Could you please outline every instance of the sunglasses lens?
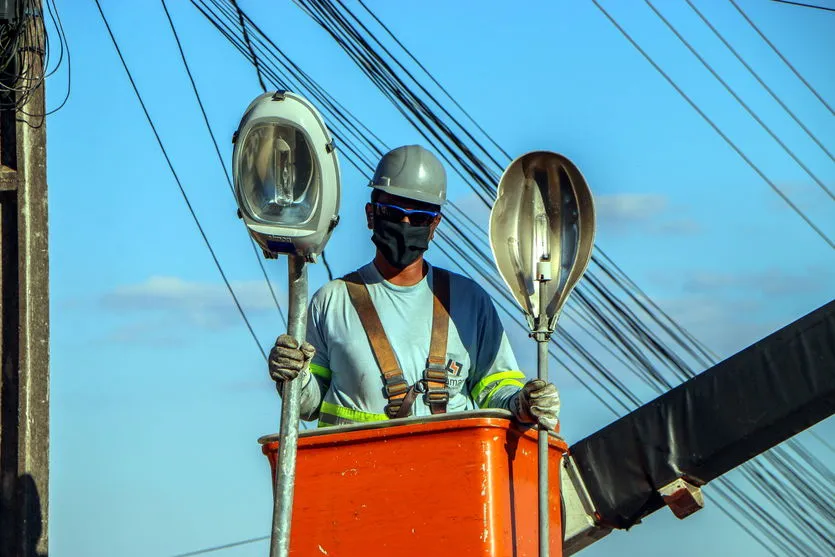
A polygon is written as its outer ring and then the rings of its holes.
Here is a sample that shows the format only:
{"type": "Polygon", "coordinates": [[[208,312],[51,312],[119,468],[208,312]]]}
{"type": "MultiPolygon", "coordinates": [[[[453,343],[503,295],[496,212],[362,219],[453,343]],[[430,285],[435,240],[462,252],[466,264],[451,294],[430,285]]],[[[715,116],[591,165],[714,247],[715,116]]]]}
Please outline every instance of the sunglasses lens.
{"type": "Polygon", "coordinates": [[[425,226],[430,224],[434,220],[434,216],[432,213],[424,212],[416,212],[411,214],[409,219],[411,224],[417,226],[425,226]]]}
{"type": "Polygon", "coordinates": [[[392,222],[399,222],[403,220],[405,213],[397,207],[377,204],[379,205],[375,205],[375,210],[376,214],[385,220],[392,222]]]}
{"type": "Polygon", "coordinates": [[[437,215],[433,212],[416,210],[408,211],[392,205],[377,204],[374,206],[376,215],[390,222],[402,222],[404,218],[408,216],[409,223],[415,226],[425,226],[431,224],[437,215]]]}

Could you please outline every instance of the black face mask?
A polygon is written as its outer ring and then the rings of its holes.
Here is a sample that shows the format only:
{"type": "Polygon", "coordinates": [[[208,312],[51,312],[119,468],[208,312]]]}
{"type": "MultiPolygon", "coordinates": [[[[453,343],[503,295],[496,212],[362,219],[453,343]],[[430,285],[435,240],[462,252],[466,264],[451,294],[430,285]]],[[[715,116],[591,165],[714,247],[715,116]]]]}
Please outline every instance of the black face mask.
{"type": "Polygon", "coordinates": [[[402,222],[392,222],[377,218],[374,221],[372,240],[388,263],[401,270],[415,261],[428,249],[431,230],[431,225],[417,226],[402,222]]]}

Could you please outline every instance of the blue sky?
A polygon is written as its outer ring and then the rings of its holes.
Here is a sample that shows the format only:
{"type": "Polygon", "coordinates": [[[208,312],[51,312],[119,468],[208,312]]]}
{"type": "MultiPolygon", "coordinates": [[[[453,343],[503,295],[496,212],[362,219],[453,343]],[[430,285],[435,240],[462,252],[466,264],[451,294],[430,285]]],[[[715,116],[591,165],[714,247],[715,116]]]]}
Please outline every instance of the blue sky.
{"type": "MultiPolygon", "coordinates": [[[[72,51],[72,94],[67,105],[48,120],[52,344],[51,555],[163,556],[267,534],[271,510],[268,470],[255,439],[278,428],[279,402],[258,352],[228,296],[139,108],[93,2],[57,1],[72,51]]],[[[368,4],[474,117],[512,154],[547,148],[571,157],[584,173],[598,201],[598,243],[659,305],[725,357],[835,297],[835,261],[832,250],[799,219],[626,41],[590,2],[543,3],[523,10],[518,2],[372,2],[368,4]]],[[[124,54],[203,226],[264,345],[283,332],[200,116],[160,3],[101,0],[124,54]]],[[[835,205],[737,104],[641,2],[604,2],[604,6],[735,142],[831,236],[835,238],[835,205]]],[[[357,70],[332,40],[290,1],[241,1],[241,5],[286,52],[391,146],[421,141],[419,136],[357,70]]],[[[254,71],[188,2],[169,2],[171,10],[224,155],[231,160],[231,136],[245,107],[260,91],[254,71]]],[[[707,486],[708,508],[681,523],[662,511],[628,533],[615,533],[583,555],[665,555],[674,542],[679,555],[766,554],[717,510],[707,486]]],[[[835,14],[755,0],[740,3],[793,64],[831,104],[835,101],[835,14]]],[[[662,2],[663,12],[830,189],[835,188],[835,166],[756,84],[683,2],[662,2]]],[[[701,1],[699,7],[826,146],[835,146],[835,118],[805,89],[727,3],[701,1]]],[[[373,253],[362,215],[367,179],[343,161],[343,218],[327,250],[336,275],[368,262],[373,253]]],[[[613,417],[573,381],[556,376],[563,394],[563,433],[571,443],[607,424],[613,417]]],[[[487,216],[460,180],[451,175],[449,195],[484,223],[487,216]]],[[[522,334],[511,336],[521,363],[533,376],[533,347],[522,334]]],[[[285,261],[266,264],[281,297],[286,297],[285,261]]],[[[49,107],[63,99],[65,83],[61,72],[48,82],[49,107]]],[[[265,542],[217,553],[226,556],[264,555],[265,542]]],[[[830,466],[835,457],[805,432],[799,437],[830,466]]],[[[310,270],[316,288],[327,278],[318,265],[310,270]]],[[[814,429],[832,439],[832,419],[814,429]]],[[[430,251],[429,259],[444,266],[442,254],[430,251]]]]}

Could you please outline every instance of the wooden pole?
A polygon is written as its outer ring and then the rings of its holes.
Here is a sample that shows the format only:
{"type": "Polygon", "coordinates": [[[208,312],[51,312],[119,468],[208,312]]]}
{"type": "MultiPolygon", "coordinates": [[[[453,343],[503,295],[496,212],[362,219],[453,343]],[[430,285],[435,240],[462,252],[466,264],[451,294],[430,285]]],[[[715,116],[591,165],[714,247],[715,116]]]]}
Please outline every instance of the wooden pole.
{"type": "Polygon", "coordinates": [[[19,34],[16,62],[8,65],[0,80],[4,86],[0,95],[0,232],[0,292],[2,296],[0,327],[0,362],[2,366],[0,377],[0,555],[31,557],[48,554],[49,399],[49,315],[47,189],[46,184],[44,70],[45,32],[41,1],[18,2],[17,21],[0,23],[0,32],[19,34]]]}

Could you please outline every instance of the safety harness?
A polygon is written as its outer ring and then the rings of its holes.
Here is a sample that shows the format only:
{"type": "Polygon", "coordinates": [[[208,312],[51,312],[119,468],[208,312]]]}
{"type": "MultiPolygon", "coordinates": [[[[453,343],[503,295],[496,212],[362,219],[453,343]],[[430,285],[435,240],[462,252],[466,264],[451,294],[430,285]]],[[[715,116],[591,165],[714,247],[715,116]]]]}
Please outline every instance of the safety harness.
{"type": "Polygon", "coordinates": [[[371,299],[367,286],[357,271],[343,277],[351,301],[357,312],[382,375],[385,393],[388,399],[385,412],[390,419],[410,416],[413,405],[418,393],[423,393],[424,399],[432,414],[445,413],[449,399],[447,359],[447,345],[449,322],[449,302],[450,296],[449,273],[443,269],[433,268],[433,313],[432,330],[429,353],[422,379],[410,386],[403,377],[403,373],[371,299]]]}

